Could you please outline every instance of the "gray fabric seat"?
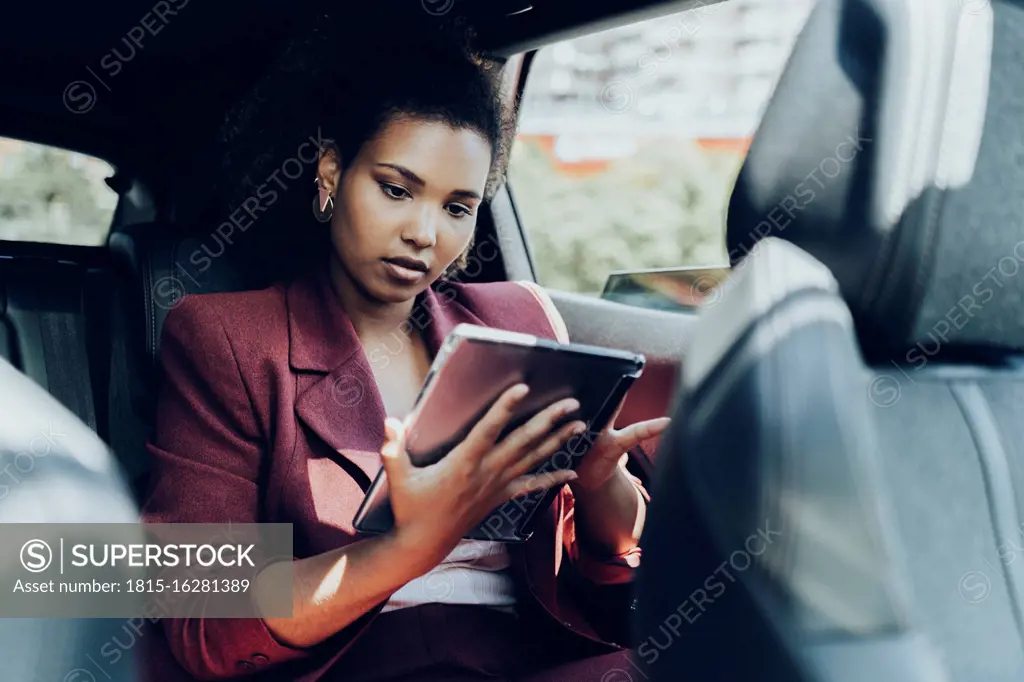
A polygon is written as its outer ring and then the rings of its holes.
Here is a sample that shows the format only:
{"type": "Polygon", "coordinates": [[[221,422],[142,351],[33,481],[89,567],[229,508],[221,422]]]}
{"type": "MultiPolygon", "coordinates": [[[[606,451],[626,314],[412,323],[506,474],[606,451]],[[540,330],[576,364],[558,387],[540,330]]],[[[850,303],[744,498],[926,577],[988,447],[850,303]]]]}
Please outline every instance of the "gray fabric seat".
{"type": "MultiPolygon", "coordinates": [[[[90,524],[137,524],[137,512],[115,458],[98,436],[69,410],[37,384],[0,357],[0,461],[0,524],[80,524],[81,532],[65,537],[69,542],[96,543],[101,537],[90,524]]],[[[110,662],[100,655],[103,650],[113,651],[111,642],[128,642],[144,619],[60,618],[0,618],[0,656],[5,680],[56,680],[81,681],[105,677],[112,682],[129,682],[139,679],[135,663],[138,654],[128,645],[110,662]]],[[[0,569],[3,585],[11,585],[28,574],[17,561],[18,549],[7,548],[0,569]]],[[[136,536],[139,542],[143,539],[140,525],[136,536]]]]}
{"type": "Polygon", "coordinates": [[[821,0],[801,35],[752,145],[729,207],[728,244],[735,271],[717,303],[701,312],[688,352],[673,430],[662,447],[638,585],[637,664],[651,680],[1022,680],[1024,675],[1024,417],[1024,87],[1024,4],[1014,1],[821,0]]]}

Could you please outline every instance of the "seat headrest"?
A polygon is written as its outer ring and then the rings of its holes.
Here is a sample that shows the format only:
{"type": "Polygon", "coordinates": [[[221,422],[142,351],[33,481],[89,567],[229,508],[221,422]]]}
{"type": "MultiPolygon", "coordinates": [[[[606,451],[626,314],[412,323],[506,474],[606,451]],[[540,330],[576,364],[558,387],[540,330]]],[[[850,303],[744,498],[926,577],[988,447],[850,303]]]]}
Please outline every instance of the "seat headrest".
{"type": "Polygon", "coordinates": [[[766,236],[778,236],[799,246],[830,267],[852,312],[864,348],[889,351],[939,346],[1024,351],[1024,181],[1024,42],[1024,8],[1015,0],[820,0],[802,32],[753,141],[730,203],[727,238],[730,259],[735,266],[766,236]]]}

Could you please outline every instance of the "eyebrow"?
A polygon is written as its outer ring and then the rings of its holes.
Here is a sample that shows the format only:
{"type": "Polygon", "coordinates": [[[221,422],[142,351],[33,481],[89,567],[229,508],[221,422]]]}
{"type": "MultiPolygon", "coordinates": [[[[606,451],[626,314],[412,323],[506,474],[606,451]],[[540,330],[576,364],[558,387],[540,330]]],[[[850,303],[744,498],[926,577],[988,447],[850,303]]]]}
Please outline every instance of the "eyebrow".
{"type": "MultiPolygon", "coordinates": [[[[375,165],[394,170],[409,181],[420,186],[425,186],[426,184],[419,176],[409,169],[398,164],[386,163],[381,162],[375,165]]],[[[480,200],[481,196],[478,192],[471,190],[462,189],[452,191],[450,195],[459,197],[470,198],[480,200]]]]}

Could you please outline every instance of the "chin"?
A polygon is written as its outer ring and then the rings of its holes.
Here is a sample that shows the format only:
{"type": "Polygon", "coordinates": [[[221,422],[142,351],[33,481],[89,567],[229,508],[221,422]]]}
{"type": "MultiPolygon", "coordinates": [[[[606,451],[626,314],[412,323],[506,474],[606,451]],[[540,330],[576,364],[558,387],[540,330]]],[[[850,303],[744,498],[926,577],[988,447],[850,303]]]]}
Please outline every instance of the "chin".
{"type": "Polygon", "coordinates": [[[394,304],[407,302],[415,298],[429,287],[434,279],[428,275],[418,282],[406,284],[394,281],[386,277],[373,277],[373,285],[367,288],[369,294],[376,300],[386,303],[394,304]]]}
{"type": "Polygon", "coordinates": [[[397,304],[407,302],[413,299],[428,288],[437,277],[429,273],[417,281],[413,282],[401,282],[391,277],[382,270],[379,263],[363,264],[356,265],[347,263],[341,258],[336,256],[334,266],[339,268],[350,285],[354,287],[361,295],[370,300],[385,304],[397,304]]]}

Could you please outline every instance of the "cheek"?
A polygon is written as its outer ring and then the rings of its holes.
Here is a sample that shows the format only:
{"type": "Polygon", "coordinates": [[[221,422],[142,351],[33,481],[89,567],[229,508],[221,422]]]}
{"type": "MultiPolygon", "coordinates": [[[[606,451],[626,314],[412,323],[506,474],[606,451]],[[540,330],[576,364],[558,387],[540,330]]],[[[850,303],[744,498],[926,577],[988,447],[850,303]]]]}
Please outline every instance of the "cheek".
{"type": "Polygon", "coordinates": [[[459,221],[447,221],[444,228],[439,233],[437,246],[439,251],[443,252],[443,259],[454,261],[467,247],[475,231],[476,221],[466,219],[459,221]]]}
{"type": "Polygon", "coordinates": [[[336,245],[344,245],[344,250],[352,254],[358,254],[367,251],[376,250],[375,246],[379,243],[388,241],[389,223],[394,222],[394,212],[388,210],[388,205],[381,202],[386,199],[377,189],[375,183],[370,187],[350,187],[337,207],[341,212],[332,223],[333,238],[336,245]]]}

